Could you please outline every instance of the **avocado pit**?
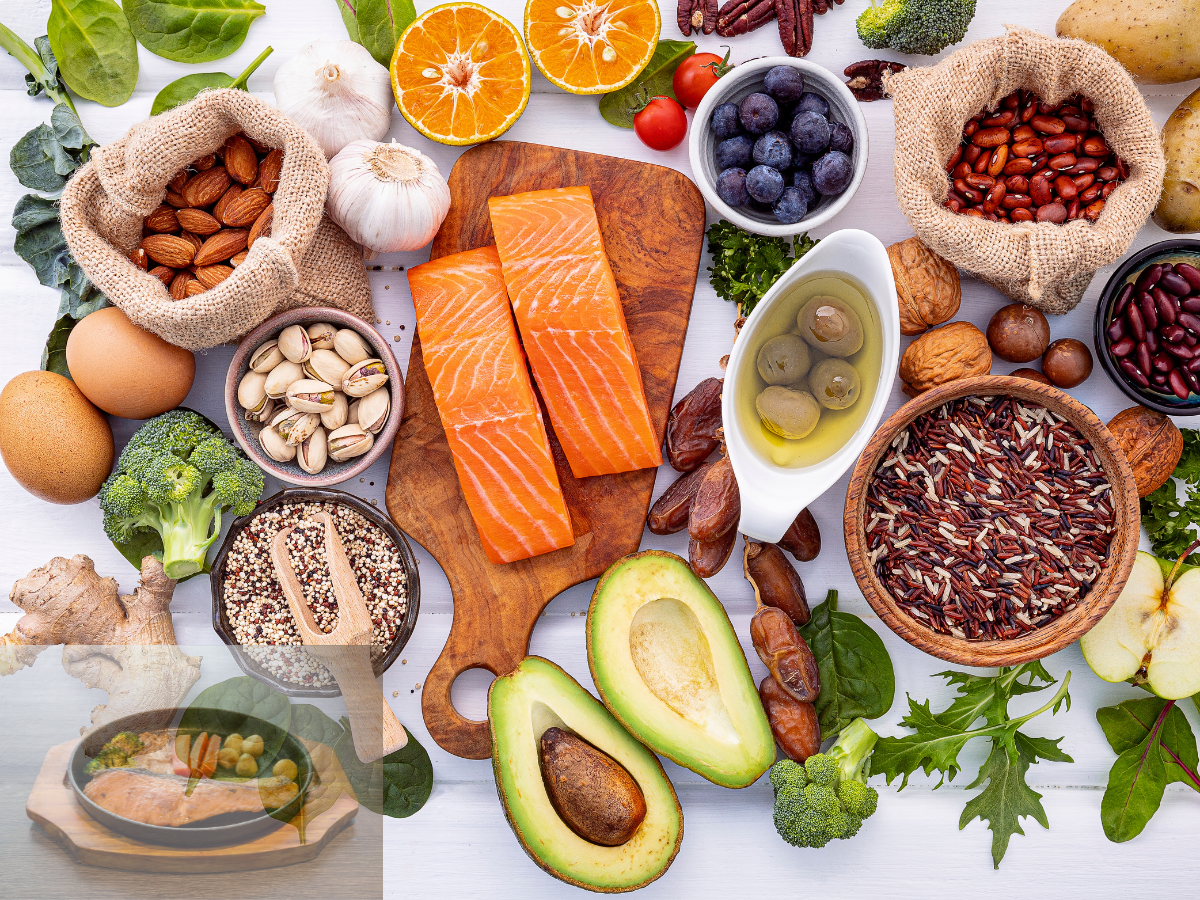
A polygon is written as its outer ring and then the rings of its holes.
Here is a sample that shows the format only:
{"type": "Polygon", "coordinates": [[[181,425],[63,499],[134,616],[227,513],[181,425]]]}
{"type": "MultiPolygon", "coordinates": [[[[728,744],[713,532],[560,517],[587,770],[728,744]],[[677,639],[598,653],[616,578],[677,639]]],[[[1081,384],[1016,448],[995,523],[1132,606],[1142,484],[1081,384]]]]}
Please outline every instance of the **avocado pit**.
{"type": "Polygon", "coordinates": [[[647,809],[644,796],[636,781],[617,761],[574,734],[557,727],[550,727],[542,734],[539,744],[539,757],[543,778],[550,801],[564,822],[580,837],[592,843],[604,846],[619,846],[629,841],[645,818],[647,809]]]}

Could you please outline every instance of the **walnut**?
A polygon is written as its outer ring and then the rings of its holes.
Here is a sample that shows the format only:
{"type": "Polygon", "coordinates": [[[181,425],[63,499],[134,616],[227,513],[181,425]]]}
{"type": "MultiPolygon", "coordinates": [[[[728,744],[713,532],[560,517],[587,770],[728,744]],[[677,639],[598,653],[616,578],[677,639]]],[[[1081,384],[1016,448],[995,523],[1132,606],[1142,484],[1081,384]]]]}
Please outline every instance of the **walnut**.
{"type": "Polygon", "coordinates": [[[960,378],[989,374],[992,362],[992,354],[984,334],[971,323],[955,322],[932,330],[914,340],[905,351],[898,366],[904,392],[912,397],[932,388],[960,378]]]}
{"type": "Polygon", "coordinates": [[[1132,469],[1139,497],[1145,497],[1167,482],[1181,458],[1183,447],[1183,435],[1169,417],[1142,406],[1134,406],[1119,413],[1108,423],[1108,427],[1123,451],[1132,469]]]}
{"type": "Polygon", "coordinates": [[[958,270],[950,263],[932,251],[915,236],[886,248],[895,279],[899,305],[899,315],[902,335],[917,335],[952,318],[958,311],[961,300],[961,285],[958,270]]]}

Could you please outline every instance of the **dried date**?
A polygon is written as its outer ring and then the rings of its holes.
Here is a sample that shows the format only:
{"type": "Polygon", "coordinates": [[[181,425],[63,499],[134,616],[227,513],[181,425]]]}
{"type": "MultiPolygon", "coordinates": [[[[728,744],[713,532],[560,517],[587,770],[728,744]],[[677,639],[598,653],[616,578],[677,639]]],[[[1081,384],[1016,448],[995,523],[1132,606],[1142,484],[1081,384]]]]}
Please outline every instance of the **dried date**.
{"type": "Polygon", "coordinates": [[[743,561],[745,579],[750,583],[760,604],[778,608],[784,611],[798,627],[808,623],[810,616],[803,581],[776,544],[747,541],[743,561]]]}
{"type": "Polygon", "coordinates": [[[797,561],[804,562],[812,561],[818,556],[821,548],[821,540],[819,528],[813,515],[805,508],[797,516],[782,538],[778,541],[778,545],[792,555],[797,561]]]}
{"type": "Polygon", "coordinates": [[[801,763],[821,750],[821,734],[818,716],[813,703],[798,701],[786,691],[773,676],[767,675],[759,685],[759,695],[770,724],[775,741],[782,751],[791,759],[801,763]]]}
{"type": "Polygon", "coordinates": [[[670,415],[667,428],[666,443],[669,462],[678,472],[689,472],[700,466],[719,446],[722,422],[721,403],[722,380],[710,377],[701,382],[675,405],[670,415]]]}
{"type": "Polygon", "coordinates": [[[884,60],[865,60],[851,64],[844,69],[844,75],[849,79],[847,86],[859,102],[871,102],[885,98],[883,75],[887,72],[898,73],[906,68],[905,64],[884,60]]]}
{"type": "Polygon", "coordinates": [[[658,535],[667,535],[677,533],[687,528],[693,501],[700,484],[712,464],[704,464],[699,468],[678,478],[651,507],[647,519],[647,526],[651,533],[658,535]]]}
{"type": "Polygon", "coordinates": [[[752,619],[750,628],[753,645],[759,657],[784,690],[801,702],[814,702],[820,694],[820,674],[816,658],[789,616],[781,609],[769,606],[761,606],[752,619]]]}
{"type": "Polygon", "coordinates": [[[712,542],[703,543],[692,539],[689,543],[689,562],[693,570],[699,577],[704,578],[712,577],[722,569],[732,555],[737,536],[737,529],[730,529],[725,535],[712,542]]]}
{"type": "Polygon", "coordinates": [[[741,512],[740,493],[732,465],[727,457],[723,457],[709,467],[698,487],[690,512],[688,529],[690,537],[701,543],[712,543],[737,527],[741,512]]]}

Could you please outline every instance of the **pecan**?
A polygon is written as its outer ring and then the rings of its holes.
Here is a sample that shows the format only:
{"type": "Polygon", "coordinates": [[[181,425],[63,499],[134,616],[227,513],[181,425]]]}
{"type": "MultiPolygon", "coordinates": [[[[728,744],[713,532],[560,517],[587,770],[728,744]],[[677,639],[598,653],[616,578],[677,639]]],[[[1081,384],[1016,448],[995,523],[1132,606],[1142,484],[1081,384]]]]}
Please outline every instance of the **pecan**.
{"type": "Polygon", "coordinates": [[[804,52],[797,52],[803,45],[803,37],[800,25],[799,3],[806,0],[775,0],[775,10],[780,38],[785,52],[790,56],[802,56],[804,52]]]}
{"type": "Polygon", "coordinates": [[[764,25],[776,17],[775,0],[728,0],[718,11],[716,30],[721,37],[730,37],[750,32],[764,25]]]}
{"type": "Polygon", "coordinates": [[[679,0],[677,8],[677,22],[682,34],[689,36],[692,32],[710,34],[717,28],[718,6],[717,0],[679,0]]]}
{"type": "Polygon", "coordinates": [[[898,73],[906,68],[905,64],[883,60],[864,60],[845,67],[844,74],[849,80],[847,85],[856,98],[861,102],[869,102],[885,98],[882,79],[885,72],[898,73]]]}

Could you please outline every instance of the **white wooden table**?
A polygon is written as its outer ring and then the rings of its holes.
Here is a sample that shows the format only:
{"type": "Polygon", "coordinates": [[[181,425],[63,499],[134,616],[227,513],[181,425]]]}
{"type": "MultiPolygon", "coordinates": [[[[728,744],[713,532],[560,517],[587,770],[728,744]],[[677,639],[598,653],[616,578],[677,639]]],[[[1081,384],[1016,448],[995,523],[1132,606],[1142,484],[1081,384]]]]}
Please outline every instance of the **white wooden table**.
{"type": "MultiPolygon", "coordinates": [[[[977,820],[960,832],[957,823],[983,746],[971,746],[962,756],[964,775],[935,793],[919,774],[902,794],[874,780],[882,795],[878,812],[855,839],[818,850],[794,850],[776,836],[771,819],[771,791],[766,779],[743,791],[726,791],[666,762],[685,812],[686,837],[670,871],[641,894],[646,897],[778,895],[915,898],[943,895],[1090,897],[1129,894],[1195,896],[1200,882],[1200,800],[1182,786],[1169,787],[1161,809],[1139,839],[1123,845],[1108,843],[1100,827],[1099,804],[1113,756],[1095,720],[1095,709],[1139,695],[1132,687],[1099,682],[1074,646],[1045,661],[1056,677],[1072,670],[1072,709],[1033,721],[1030,732],[1064,739],[1075,764],[1042,762],[1030,771],[1030,783],[1043,794],[1051,831],[1025,820],[1026,837],[1014,836],[1000,871],[992,871],[989,831],[977,820]]],[[[386,821],[384,886],[387,897],[560,897],[575,893],[537,868],[520,849],[503,818],[488,761],[461,760],[442,751],[427,734],[420,713],[420,686],[449,633],[453,602],[438,563],[417,547],[422,576],[422,611],[412,640],[382,682],[396,712],[431,753],[437,782],[428,805],[414,818],[386,821]]],[[[276,51],[249,81],[255,93],[271,102],[275,69],[311,39],[345,37],[334,0],[266,0],[267,11],[235,56],[196,68],[172,63],[139,48],[141,71],[136,94],[116,110],[77,100],[82,121],[95,140],[107,143],[147,116],[159,88],[191,70],[237,73],[269,43],[276,51]]],[[[5,473],[0,474],[0,589],[56,555],[88,554],[127,591],[136,585],[136,573],[104,538],[98,504],[58,507],[29,496],[5,473]]],[[[824,533],[820,558],[799,568],[813,604],[831,587],[841,591],[842,608],[860,614],[882,635],[896,665],[897,701],[889,715],[871,724],[883,734],[899,734],[905,693],[939,702],[949,694],[933,676],[948,666],[902,642],[876,619],[855,588],[840,535],[846,478],[811,507],[824,533]]],[[[690,175],[686,144],[661,154],[600,119],[595,98],[568,96],[534,71],[533,95],[524,116],[504,137],[666,164],[690,175]]],[[[0,287],[4,317],[0,383],[36,366],[59,300],[13,252],[9,211],[24,192],[6,166],[0,166],[0,287]]],[[[892,181],[892,104],[885,101],[863,105],[870,132],[870,163],[861,188],[842,214],[815,235],[846,227],[864,228],[888,244],[913,234],[894,200],[892,181]]],[[[731,345],[734,310],[709,289],[705,254],[677,387],[679,396],[712,374],[731,345]]],[[[549,657],[592,689],[585,653],[584,616],[592,585],[586,583],[553,600],[533,634],[531,652],[549,657]]],[[[382,257],[383,271],[371,273],[375,309],[399,359],[407,364],[414,317],[403,268],[426,260],[424,251],[382,257]]],[[[0,159],[25,132],[50,116],[50,103],[27,97],[20,65],[0,54],[0,159]]],[[[852,24],[866,0],[852,0],[816,20],[812,61],[838,72],[851,62],[880,55],[861,46],[852,24]]],[[[998,35],[1007,21],[1051,33],[1066,0],[981,1],[967,41],[998,35]]],[[[208,579],[197,578],[179,587],[172,605],[179,641],[225,655],[211,627],[208,579]]],[[[222,387],[231,347],[199,354],[197,378],[187,404],[223,422],[222,387]]],[[[746,649],[754,598],[737,565],[732,563],[710,583],[725,604],[746,649]]],[[[28,41],[45,32],[50,0],[4,0],[0,19],[28,41]]],[[[1130,404],[1099,367],[1074,394],[1105,420],[1130,404]]],[[[1051,322],[1053,337],[1076,337],[1091,345],[1092,310],[1109,270],[1100,271],[1078,310],[1051,322]]],[[[961,318],[983,327],[1005,299],[986,285],[965,279],[961,318]]],[[[469,717],[485,719],[488,673],[473,670],[455,683],[454,702],[469,717]]],[[[460,151],[424,140],[395,112],[390,137],[426,152],[447,175],[460,151]]],[[[734,62],[782,52],[772,25],[732,41],[734,62]]],[[[1193,83],[1144,89],[1158,123],[1197,85],[1193,83]]],[[[388,466],[386,454],[364,477],[344,487],[382,506],[388,466]]],[[[686,534],[663,538],[646,534],[643,545],[686,554],[686,534]]],[[[663,38],[679,38],[673,6],[662,0],[663,38]]],[[[522,0],[490,0],[520,27],[522,0]]],[[[1145,226],[1134,249],[1168,237],[1155,226],[1145,226]]],[[[18,615],[3,601],[0,628],[8,631],[18,615]]],[[[117,419],[113,427],[121,445],[134,427],[117,419]]],[[[660,493],[675,477],[665,464],[656,483],[660,493]]],[[[699,40],[701,49],[717,51],[721,42],[716,35],[699,40]]],[[[889,413],[905,398],[894,386],[889,413]]],[[[765,671],[750,651],[756,682],[765,671]]],[[[1015,368],[998,360],[994,372],[1015,368]]]]}

